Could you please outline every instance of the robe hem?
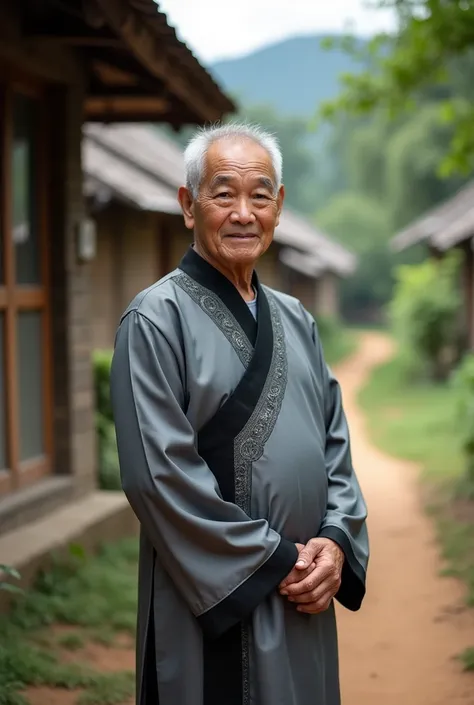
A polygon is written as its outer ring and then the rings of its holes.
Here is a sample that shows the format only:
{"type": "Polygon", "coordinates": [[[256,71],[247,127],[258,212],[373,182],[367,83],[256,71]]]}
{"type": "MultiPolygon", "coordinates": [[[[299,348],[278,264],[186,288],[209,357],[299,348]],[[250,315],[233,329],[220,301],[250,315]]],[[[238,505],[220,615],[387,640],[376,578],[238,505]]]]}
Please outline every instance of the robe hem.
{"type": "Polygon", "coordinates": [[[296,562],[298,553],[295,544],[282,538],[277,548],[267,560],[243,583],[225,598],[216,605],[196,618],[206,636],[212,638],[217,638],[233,626],[248,617],[251,613],[280,582],[290,573],[296,562]]]}
{"type": "Polygon", "coordinates": [[[343,530],[338,527],[329,525],[324,527],[317,536],[331,539],[340,546],[344,553],[345,559],[342,571],[341,581],[341,585],[339,590],[335,597],[342,605],[351,611],[359,611],[366,591],[365,584],[365,572],[363,568],[356,558],[349,538],[343,530]]]}

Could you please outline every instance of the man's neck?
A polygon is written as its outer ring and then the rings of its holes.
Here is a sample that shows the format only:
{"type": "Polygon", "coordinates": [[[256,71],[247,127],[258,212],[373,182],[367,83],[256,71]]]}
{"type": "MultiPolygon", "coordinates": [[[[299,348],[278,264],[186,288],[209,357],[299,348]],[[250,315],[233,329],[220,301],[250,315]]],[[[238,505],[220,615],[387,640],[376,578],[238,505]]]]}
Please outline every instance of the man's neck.
{"type": "Polygon", "coordinates": [[[228,269],[202,251],[197,244],[194,244],[194,251],[227,278],[235,287],[244,300],[248,302],[255,299],[255,292],[252,283],[253,272],[254,270],[253,265],[250,267],[247,266],[236,269],[228,269]]]}

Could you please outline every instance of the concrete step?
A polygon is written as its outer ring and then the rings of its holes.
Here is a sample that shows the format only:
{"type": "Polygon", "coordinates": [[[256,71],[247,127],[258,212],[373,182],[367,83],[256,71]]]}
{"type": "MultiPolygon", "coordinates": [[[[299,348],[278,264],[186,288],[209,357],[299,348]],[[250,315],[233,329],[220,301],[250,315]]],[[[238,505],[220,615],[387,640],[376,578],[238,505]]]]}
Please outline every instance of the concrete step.
{"type": "MultiPolygon", "coordinates": [[[[70,503],[52,512],[47,516],[4,534],[0,536],[0,563],[15,567],[21,573],[21,581],[15,583],[25,588],[31,585],[39,570],[48,568],[54,556],[66,555],[71,544],[79,544],[88,552],[93,552],[100,544],[138,534],[138,523],[125,497],[122,492],[96,491],[76,501],[70,503]]],[[[7,609],[11,599],[10,593],[0,591],[0,611],[7,609]]]]}

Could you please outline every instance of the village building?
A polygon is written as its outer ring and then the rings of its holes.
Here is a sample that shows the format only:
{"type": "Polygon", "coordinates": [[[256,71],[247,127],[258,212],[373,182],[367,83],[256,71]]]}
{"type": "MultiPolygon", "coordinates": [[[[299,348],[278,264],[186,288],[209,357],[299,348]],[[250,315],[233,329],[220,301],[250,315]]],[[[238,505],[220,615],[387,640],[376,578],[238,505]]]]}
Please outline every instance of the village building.
{"type": "Polygon", "coordinates": [[[454,248],[462,254],[462,262],[460,286],[462,295],[463,307],[461,314],[465,336],[465,342],[467,347],[474,351],[474,182],[471,181],[457,192],[452,198],[448,199],[423,215],[395,236],[392,241],[394,251],[399,252],[416,245],[425,245],[431,256],[440,257],[454,248]]]}

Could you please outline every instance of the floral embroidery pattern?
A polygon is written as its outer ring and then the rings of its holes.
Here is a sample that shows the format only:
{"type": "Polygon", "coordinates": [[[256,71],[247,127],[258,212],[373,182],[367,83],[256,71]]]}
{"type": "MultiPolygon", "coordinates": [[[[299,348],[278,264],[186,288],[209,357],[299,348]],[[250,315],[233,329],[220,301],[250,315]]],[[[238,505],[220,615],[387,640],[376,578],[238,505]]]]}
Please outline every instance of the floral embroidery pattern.
{"type": "Polygon", "coordinates": [[[250,516],[251,482],[251,474],[252,464],[258,460],[263,454],[265,445],[273,430],[279,414],[286,389],[288,368],[284,330],[276,302],[273,296],[267,291],[267,296],[270,308],[274,338],[273,345],[273,353],[269,371],[265,385],[259,400],[248,422],[234,441],[235,502],[250,516]]]}
{"type": "Polygon", "coordinates": [[[217,296],[184,273],[180,273],[175,277],[173,277],[173,281],[185,291],[215,323],[232,345],[243,365],[247,367],[253,355],[253,348],[245,333],[238,322],[217,296]]]}

